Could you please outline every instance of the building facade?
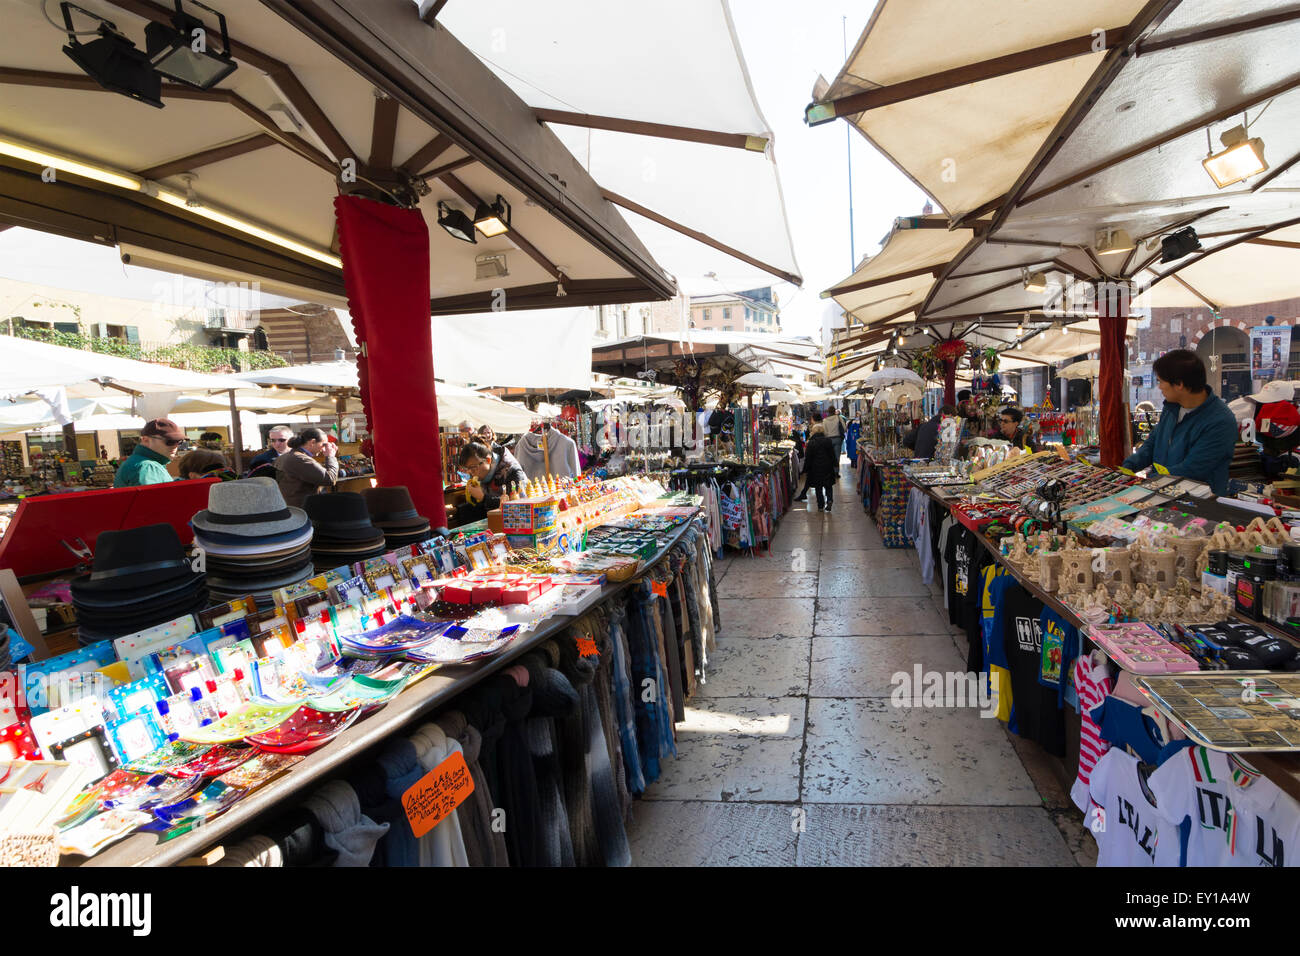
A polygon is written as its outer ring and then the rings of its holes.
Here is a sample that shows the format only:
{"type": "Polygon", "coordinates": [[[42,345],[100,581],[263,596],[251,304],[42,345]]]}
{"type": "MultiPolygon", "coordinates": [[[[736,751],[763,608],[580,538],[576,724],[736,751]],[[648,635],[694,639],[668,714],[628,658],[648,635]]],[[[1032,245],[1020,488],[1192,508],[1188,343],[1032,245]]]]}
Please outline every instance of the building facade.
{"type": "Polygon", "coordinates": [[[738,293],[720,293],[690,297],[690,325],[694,328],[724,331],[751,332],[777,334],[781,332],[779,304],[770,286],[738,293]]]}

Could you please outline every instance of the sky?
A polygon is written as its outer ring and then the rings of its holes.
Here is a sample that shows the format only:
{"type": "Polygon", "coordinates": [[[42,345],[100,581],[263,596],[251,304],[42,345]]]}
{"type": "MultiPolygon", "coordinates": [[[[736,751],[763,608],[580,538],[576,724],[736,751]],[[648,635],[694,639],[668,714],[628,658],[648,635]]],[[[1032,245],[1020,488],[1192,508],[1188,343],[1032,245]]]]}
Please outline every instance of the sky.
{"type": "Polygon", "coordinates": [[[804,0],[796,6],[772,0],[731,0],[732,13],[758,101],[774,133],[776,158],[797,258],[804,281],[802,289],[778,282],[783,331],[817,335],[828,300],[819,299],[820,292],[852,273],[855,262],[850,250],[848,151],[852,157],[854,251],[858,260],[865,254],[875,254],[896,217],[918,215],[926,201],[925,195],[854,130],[846,150],[846,122],[840,121],[812,128],[803,125],[803,114],[819,72],[830,83],[843,65],[845,20],[850,51],[869,20],[874,4],[839,0],[804,0]]]}
{"type": "MultiPolygon", "coordinates": [[[[856,258],[877,252],[895,217],[917,215],[926,201],[924,194],[858,134],[841,121],[809,129],[803,124],[803,112],[819,73],[832,81],[844,61],[845,38],[851,50],[871,16],[872,4],[842,0],[804,0],[797,7],[777,0],[731,0],[731,11],[760,108],[773,133],[774,149],[796,256],[804,282],[802,289],[775,279],[784,332],[820,337],[823,315],[832,303],[819,297],[820,292],[852,273],[856,258]],[[851,155],[854,249],[850,248],[848,151],[851,155]]],[[[120,264],[116,250],[18,229],[0,232],[0,275],[29,282],[129,298],[150,298],[166,275],[120,264]]]]}

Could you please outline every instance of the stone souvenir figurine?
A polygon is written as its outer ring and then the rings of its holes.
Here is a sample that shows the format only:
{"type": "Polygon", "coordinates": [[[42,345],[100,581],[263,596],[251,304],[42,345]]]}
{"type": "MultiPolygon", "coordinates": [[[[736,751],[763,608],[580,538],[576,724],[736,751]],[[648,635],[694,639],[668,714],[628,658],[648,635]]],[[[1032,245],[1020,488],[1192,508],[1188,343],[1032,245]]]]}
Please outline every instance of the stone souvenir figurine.
{"type": "Polygon", "coordinates": [[[1176,556],[1175,563],[1175,573],[1179,580],[1194,581],[1199,581],[1200,571],[1196,568],[1200,553],[1203,549],[1205,539],[1196,537],[1171,537],[1170,542],[1176,556]]]}
{"type": "Polygon", "coordinates": [[[1018,536],[1010,554],[1007,557],[1009,562],[1019,569],[1023,567],[1029,560],[1029,556],[1024,537],[1018,536]]]}
{"type": "Polygon", "coordinates": [[[1150,622],[1157,621],[1160,617],[1162,609],[1162,605],[1160,601],[1157,597],[1151,596],[1143,605],[1140,609],[1138,615],[1139,620],[1150,622]]]}
{"type": "Polygon", "coordinates": [[[1176,554],[1172,549],[1155,547],[1141,549],[1142,567],[1142,579],[1152,590],[1164,590],[1172,587],[1175,579],[1176,554]]]}
{"type": "Polygon", "coordinates": [[[1040,549],[1038,556],[1038,582],[1043,589],[1049,592],[1055,592],[1060,589],[1063,564],[1061,552],[1040,549]]]}
{"type": "Polygon", "coordinates": [[[1132,553],[1126,548],[1106,548],[1102,550],[1102,565],[1101,578],[1107,587],[1116,590],[1122,587],[1131,587],[1134,582],[1134,576],[1132,568],[1132,553]]]}
{"type": "Polygon", "coordinates": [[[1071,590],[1080,589],[1086,591],[1092,590],[1094,583],[1094,578],[1092,568],[1093,556],[1091,551],[1076,547],[1073,547],[1061,552],[1062,562],[1061,578],[1064,585],[1068,585],[1071,590]]]}

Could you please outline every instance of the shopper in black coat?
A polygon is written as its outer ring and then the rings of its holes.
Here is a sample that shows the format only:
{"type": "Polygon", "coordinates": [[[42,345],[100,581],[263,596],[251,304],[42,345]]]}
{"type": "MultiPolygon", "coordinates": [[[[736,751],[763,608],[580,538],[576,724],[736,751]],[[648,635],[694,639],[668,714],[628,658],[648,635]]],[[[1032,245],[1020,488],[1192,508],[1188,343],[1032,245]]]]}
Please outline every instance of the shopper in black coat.
{"type": "Polygon", "coordinates": [[[813,425],[812,434],[806,446],[803,472],[807,475],[807,484],[815,488],[819,510],[829,512],[833,503],[833,488],[838,476],[838,464],[835,446],[831,439],[826,436],[822,424],[813,425]]]}

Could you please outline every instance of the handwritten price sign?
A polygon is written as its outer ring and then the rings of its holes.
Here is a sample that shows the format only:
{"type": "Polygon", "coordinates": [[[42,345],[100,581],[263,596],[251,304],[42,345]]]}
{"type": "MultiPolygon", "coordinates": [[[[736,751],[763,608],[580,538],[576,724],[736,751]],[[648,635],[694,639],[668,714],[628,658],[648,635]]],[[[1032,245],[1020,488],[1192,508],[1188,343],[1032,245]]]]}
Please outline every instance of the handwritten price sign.
{"type": "Polygon", "coordinates": [[[473,781],[462,753],[455,752],[418,781],[403,794],[401,801],[416,838],[421,838],[457,808],[474,790],[473,781]]]}

